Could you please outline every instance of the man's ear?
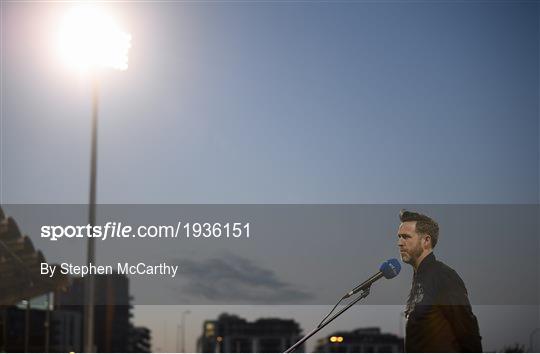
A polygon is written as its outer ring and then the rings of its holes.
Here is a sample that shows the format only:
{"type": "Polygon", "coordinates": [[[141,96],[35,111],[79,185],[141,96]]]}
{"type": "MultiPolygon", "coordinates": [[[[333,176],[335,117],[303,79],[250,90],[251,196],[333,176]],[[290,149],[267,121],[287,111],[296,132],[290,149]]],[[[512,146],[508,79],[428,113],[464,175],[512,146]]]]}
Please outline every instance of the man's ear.
{"type": "Polygon", "coordinates": [[[429,246],[429,248],[433,248],[432,243],[432,239],[430,235],[428,234],[427,233],[424,237],[424,242],[426,242],[429,246]]]}

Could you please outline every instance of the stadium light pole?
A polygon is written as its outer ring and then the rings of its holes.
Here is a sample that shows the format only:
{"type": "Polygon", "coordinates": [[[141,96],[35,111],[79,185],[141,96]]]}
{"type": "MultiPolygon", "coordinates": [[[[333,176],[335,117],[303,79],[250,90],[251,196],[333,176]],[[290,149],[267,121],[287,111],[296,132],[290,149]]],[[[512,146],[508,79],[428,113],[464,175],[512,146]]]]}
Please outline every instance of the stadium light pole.
{"type": "MultiPolygon", "coordinates": [[[[96,3],[85,3],[77,5],[67,12],[58,29],[58,49],[60,55],[67,65],[89,75],[91,80],[92,90],[91,154],[90,159],[89,217],[89,225],[93,227],[96,223],[97,161],[97,138],[99,94],[99,77],[100,69],[107,68],[127,70],[128,51],[131,46],[131,35],[122,31],[112,18],[96,3]]],[[[85,281],[84,332],[84,352],[95,352],[94,339],[94,325],[95,285],[93,276],[89,276],[85,281]]],[[[93,237],[89,237],[87,247],[87,264],[95,263],[95,246],[93,237]]]]}

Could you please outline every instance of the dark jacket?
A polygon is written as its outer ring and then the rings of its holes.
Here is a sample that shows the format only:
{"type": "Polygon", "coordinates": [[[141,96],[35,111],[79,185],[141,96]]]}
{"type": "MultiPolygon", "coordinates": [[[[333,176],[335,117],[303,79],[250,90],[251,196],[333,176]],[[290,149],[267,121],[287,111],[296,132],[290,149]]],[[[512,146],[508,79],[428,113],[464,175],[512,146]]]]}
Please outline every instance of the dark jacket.
{"type": "Polygon", "coordinates": [[[482,352],[481,338],[476,317],[472,312],[464,282],[454,270],[436,259],[432,252],[423,259],[414,275],[412,287],[409,296],[405,313],[407,318],[405,348],[407,352],[482,352]]]}

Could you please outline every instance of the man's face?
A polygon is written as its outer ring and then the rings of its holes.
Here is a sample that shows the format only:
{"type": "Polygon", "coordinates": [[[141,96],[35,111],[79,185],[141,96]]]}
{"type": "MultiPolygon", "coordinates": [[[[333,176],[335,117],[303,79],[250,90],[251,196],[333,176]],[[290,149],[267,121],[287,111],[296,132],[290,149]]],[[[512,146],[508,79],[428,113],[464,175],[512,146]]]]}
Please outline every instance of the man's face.
{"type": "Polygon", "coordinates": [[[416,221],[408,221],[400,224],[398,231],[398,245],[401,258],[403,262],[408,264],[415,265],[418,258],[422,255],[423,251],[422,242],[422,236],[415,231],[416,227],[416,221]]]}

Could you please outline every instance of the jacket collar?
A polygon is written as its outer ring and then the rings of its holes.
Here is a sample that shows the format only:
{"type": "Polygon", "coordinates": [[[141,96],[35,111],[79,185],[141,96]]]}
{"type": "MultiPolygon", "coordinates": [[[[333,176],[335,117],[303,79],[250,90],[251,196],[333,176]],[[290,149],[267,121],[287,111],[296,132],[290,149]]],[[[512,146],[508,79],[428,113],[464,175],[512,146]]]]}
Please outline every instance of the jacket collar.
{"type": "Polygon", "coordinates": [[[416,275],[421,273],[423,272],[430,267],[430,265],[434,264],[437,261],[433,252],[432,252],[429,254],[422,260],[415,273],[416,275]]]}

